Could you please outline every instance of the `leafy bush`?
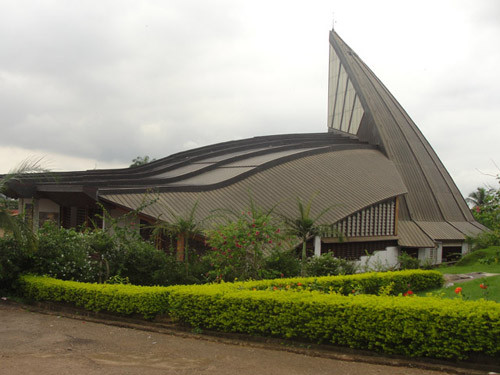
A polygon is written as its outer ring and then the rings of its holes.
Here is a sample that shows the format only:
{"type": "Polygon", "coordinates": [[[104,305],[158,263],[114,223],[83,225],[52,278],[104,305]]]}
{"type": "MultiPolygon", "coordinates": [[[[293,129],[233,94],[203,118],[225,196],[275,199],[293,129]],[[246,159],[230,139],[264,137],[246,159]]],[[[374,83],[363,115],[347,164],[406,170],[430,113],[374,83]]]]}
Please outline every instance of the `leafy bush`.
{"type": "Polygon", "coordinates": [[[98,230],[78,232],[73,229],[66,229],[58,227],[52,223],[45,223],[38,233],[39,241],[38,249],[33,256],[33,265],[23,270],[32,273],[54,277],[63,280],[72,280],[86,282],[106,282],[117,277],[123,279],[128,279],[130,283],[137,285],[166,285],[191,283],[198,283],[199,279],[192,277],[186,278],[181,265],[173,256],[168,256],[162,251],[158,250],[150,243],[142,239],[136,231],[125,227],[117,227],[109,231],[98,230]]]}
{"type": "Polygon", "coordinates": [[[313,257],[308,260],[306,267],[306,271],[307,275],[312,276],[322,276],[341,275],[345,275],[354,274],[356,271],[356,265],[354,262],[344,259],[334,257],[333,253],[327,253],[317,257],[313,257]]]}
{"type": "Polygon", "coordinates": [[[459,260],[456,264],[456,266],[468,266],[473,265],[477,263],[488,264],[495,263],[495,258],[500,258],[500,247],[491,247],[482,249],[475,250],[467,254],[459,260]],[[481,261],[485,259],[488,261],[481,261]]]}
{"type": "Polygon", "coordinates": [[[420,262],[418,258],[413,257],[405,252],[401,252],[401,253],[398,258],[399,263],[399,267],[401,270],[412,269],[417,269],[421,267],[420,262]]]}
{"type": "Polygon", "coordinates": [[[284,277],[293,277],[299,275],[301,266],[300,261],[297,257],[294,250],[282,251],[277,249],[273,249],[270,253],[265,259],[264,268],[264,278],[269,279],[284,277]]]}
{"type": "Polygon", "coordinates": [[[4,290],[6,291],[12,289],[12,284],[16,281],[20,274],[26,270],[31,268],[32,260],[32,252],[28,250],[28,247],[17,242],[13,236],[6,235],[5,237],[0,237],[0,291],[4,290]]]}
{"type": "Polygon", "coordinates": [[[242,212],[233,219],[228,220],[226,224],[220,225],[207,233],[207,243],[211,249],[207,254],[207,258],[214,269],[209,272],[212,280],[220,280],[231,281],[236,278],[245,280],[250,278],[259,279],[264,277],[263,267],[266,250],[279,248],[283,235],[280,228],[274,222],[270,211],[264,211],[257,207],[251,199],[250,206],[246,212],[242,212]]]}
{"type": "Polygon", "coordinates": [[[495,230],[483,232],[474,237],[467,237],[465,241],[471,245],[473,250],[488,248],[492,246],[500,246],[500,230],[499,229],[495,230]]]}
{"type": "MultiPolygon", "coordinates": [[[[153,245],[143,241],[135,241],[129,243],[121,250],[124,252],[122,262],[119,273],[121,277],[128,277],[131,283],[137,285],[165,285],[163,281],[169,280],[167,255],[162,251],[157,250],[153,245]]],[[[175,272],[176,268],[169,270],[175,272]]]]}
{"type": "Polygon", "coordinates": [[[84,234],[78,232],[73,229],[65,229],[57,227],[53,222],[46,222],[38,232],[38,248],[33,257],[33,266],[31,271],[41,275],[48,275],[62,280],[97,281],[94,263],[90,256],[85,240],[84,234]]]}

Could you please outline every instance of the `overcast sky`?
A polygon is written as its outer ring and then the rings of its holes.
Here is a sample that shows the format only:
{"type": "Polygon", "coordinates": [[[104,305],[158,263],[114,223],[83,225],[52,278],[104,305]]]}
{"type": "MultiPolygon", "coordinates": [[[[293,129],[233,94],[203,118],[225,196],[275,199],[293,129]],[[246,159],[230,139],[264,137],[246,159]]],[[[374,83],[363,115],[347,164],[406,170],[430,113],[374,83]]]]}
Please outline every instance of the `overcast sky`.
{"type": "Polygon", "coordinates": [[[0,173],[7,171],[29,156],[44,157],[45,166],[55,171],[126,167],[139,155],[161,158],[176,152],[213,143],[262,135],[327,131],[328,35],[334,21],[335,29],[385,84],[423,132],[465,195],[483,184],[497,185],[495,179],[486,175],[499,173],[500,155],[500,0],[357,1],[353,0],[307,1],[223,1],[140,1],[0,0],[0,173]]]}

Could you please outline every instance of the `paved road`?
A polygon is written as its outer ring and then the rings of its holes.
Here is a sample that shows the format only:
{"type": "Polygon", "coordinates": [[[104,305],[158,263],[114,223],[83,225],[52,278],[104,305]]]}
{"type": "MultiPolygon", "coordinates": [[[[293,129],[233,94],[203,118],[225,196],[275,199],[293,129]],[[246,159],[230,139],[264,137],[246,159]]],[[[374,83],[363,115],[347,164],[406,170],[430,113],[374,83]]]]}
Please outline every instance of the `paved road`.
{"type": "Polygon", "coordinates": [[[16,305],[5,304],[0,302],[0,374],[5,375],[21,374],[26,375],[65,374],[76,375],[181,374],[252,375],[256,374],[291,375],[297,374],[388,375],[442,375],[447,373],[404,367],[377,365],[313,357],[304,355],[243,345],[231,345],[223,343],[119,327],[27,311],[16,305]]]}

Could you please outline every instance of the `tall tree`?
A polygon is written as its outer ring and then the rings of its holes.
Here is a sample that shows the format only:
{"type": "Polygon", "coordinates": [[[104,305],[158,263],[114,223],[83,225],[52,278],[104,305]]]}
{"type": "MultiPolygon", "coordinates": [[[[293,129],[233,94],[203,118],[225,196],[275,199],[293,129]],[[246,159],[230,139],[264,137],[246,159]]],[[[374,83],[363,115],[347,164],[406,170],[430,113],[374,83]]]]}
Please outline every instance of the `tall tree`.
{"type": "Polygon", "coordinates": [[[478,187],[475,191],[471,192],[467,198],[466,199],[467,203],[471,204],[473,207],[480,207],[486,205],[490,203],[494,197],[495,193],[494,189],[490,188],[478,187]]]}
{"type": "Polygon", "coordinates": [[[128,167],[135,167],[147,164],[156,160],[157,159],[149,159],[151,158],[147,155],[145,156],[138,156],[132,160],[132,164],[128,167]]]}
{"type": "MultiPolygon", "coordinates": [[[[467,202],[473,206],[471,210],[474,217],[478,222],[493,230],[500,230],[500,189],[488,188],[479,187],[466,198],[467,202]]],[[[496,179],[500,181],[500,176],[496,179]]]]}

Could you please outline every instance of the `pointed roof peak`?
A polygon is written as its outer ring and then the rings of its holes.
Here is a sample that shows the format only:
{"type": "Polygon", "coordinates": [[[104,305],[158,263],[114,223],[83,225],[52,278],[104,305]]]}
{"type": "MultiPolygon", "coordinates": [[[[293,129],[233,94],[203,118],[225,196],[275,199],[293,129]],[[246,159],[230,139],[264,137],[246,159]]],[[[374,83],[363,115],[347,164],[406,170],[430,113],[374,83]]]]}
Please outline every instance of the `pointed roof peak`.
{"type": "Polygon", "coordinates": [[[375,74],[362,60],[342,39],[332,28],[330,35],[329,97],[328,102],[328,128],[340,130],[357,135],[360,140],[379,146],[389,159],[394,162],[408,187],[409,193],[405,200],[407,218],[422,221],[472,221],[473,219],[463,198],[448,172],[427,140],[405,110],[375,74]]]}

